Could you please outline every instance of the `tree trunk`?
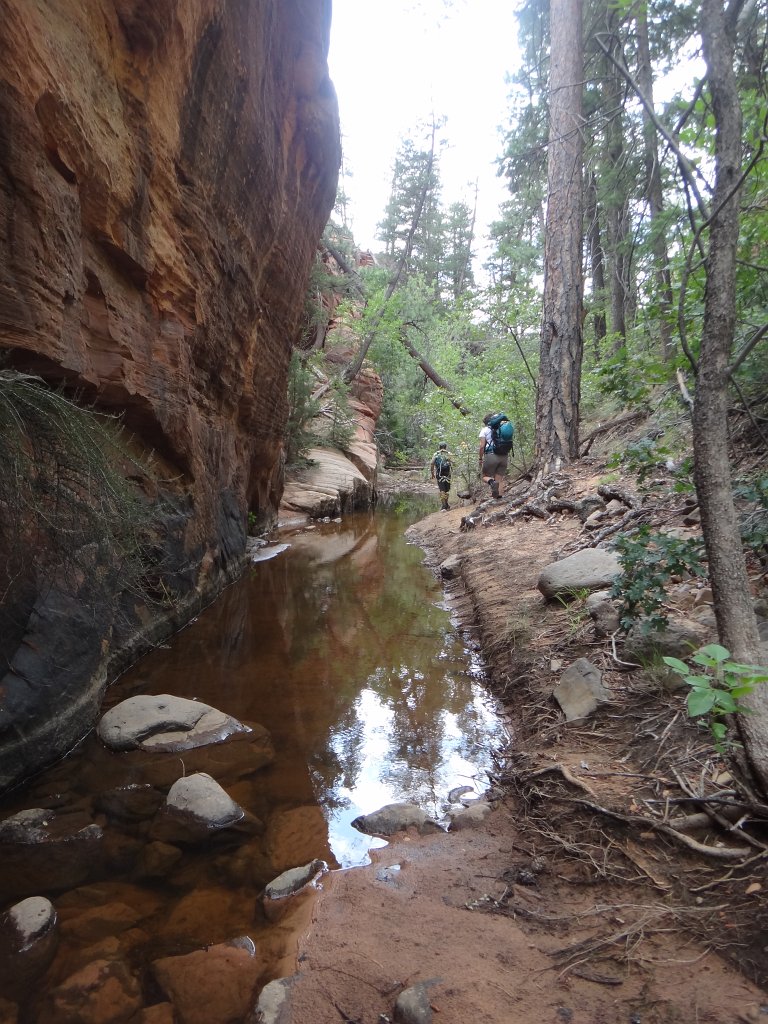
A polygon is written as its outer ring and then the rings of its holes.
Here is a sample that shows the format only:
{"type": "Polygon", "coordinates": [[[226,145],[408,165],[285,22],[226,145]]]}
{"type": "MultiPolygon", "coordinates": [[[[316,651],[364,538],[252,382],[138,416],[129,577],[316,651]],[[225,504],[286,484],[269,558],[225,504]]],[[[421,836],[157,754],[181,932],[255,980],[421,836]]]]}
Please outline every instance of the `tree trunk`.
{"type": "MultiPolygon", "coordinates": [[[[606,67],[607,82],[606,101],[608,120],[606,127],[606,152],[608,167],[606,178],[605,200],[609,278],[610,312],[610,328],[615,337],[613,348],[614,353],[623,347],[626,341],[630,263],[628,238],[629,232],[629,208],[626,185],[624,133],[623,118],[624,97],[621,77],[612,62],[607,62],[606,67]]],[[[612,37],[610,44],[613,51],[618,45],[612,37]]],[[[615,20],[615,12],[610,10],[610,21],[615,20]]]]}
{"type": "MultiPolygon", "coordinates": [[[[760,657],[760,642],[750,595],[748,576],[732,492],[728,447],[727,416],[729,359],[734,337],[736,315],[735,292],[736,253],[738,244],[742,117],[733,65],[733,44],[727,29],[723,0],[701,0],[701,31],[716,129],[715,180],[706,267],[707,274],[702,339],[693,417],[695,476],[720,641],[737,661],[756,665],[760,657]]],[[[768,794],[768,686],[761,686],[745,702],[753,712],[738,719],[747,759],[764,793],[768,794]]]]}
{"type": "MultiPolygon", "coordinates": [[[[659,163],[658,138],[651,114],[644,103],[642,107],[643,124],[644,156],[646,172],[646,192],[651,224],[650,229],[651,249],[655,265],[654,274],[658,298],[659,323],[662,358],[666,361],[672,357],[671,314],[673,299],[667,247],[662,215],[663,207],[663,189],[659,163]]],[[[647,11],[647,0],[640,0],[635,18],[638,62],[637,77],[638,86],[648,107],[653,109],[653,79],[648,34],[647,11]]]]}
{"type": "Polygon", "coordinates": [[[581,0],[550,0],[551,51],[550,66],[550,121],[548,163],[548,194],[546,223],[543,316],[540,345],[540,363],[537,393],[535,453],[538,472],[544,475],[553,465],[578,459],[579,408],[582,352],[582,184],[583,143],[582,128],[582,93],[583,61],[581,0]]]}
{"type": "Polygon", "coordinates": [[[600,360],[602,343],[606,336],[607,331],[605,309],[605,292],[604,255],[601,236],[595,174],[591,172],[587,192],[586,204],[587,226],[587,237],[589,249],[592,284],[594,357],[596,361],[600,360]]]}

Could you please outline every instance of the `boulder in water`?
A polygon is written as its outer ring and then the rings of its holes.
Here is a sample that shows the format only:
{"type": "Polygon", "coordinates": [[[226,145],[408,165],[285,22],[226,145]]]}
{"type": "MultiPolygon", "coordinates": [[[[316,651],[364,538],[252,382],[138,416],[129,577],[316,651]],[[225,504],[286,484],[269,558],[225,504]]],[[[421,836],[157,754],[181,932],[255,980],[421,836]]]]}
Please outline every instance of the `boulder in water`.
{"type": "Polygon", "coordinates": [[[403,803],[391,803],[367,815],[358,816],[351,823],[354,828],[363,833],[374,836],[390,836],[400,831],[404,831],[411,827],[416,828],[422,835],[435,832],[444,832],[443,828],[426,814],[418,805],[403,803]]]}
{"type": "Polygon", "coordinates": [[[177,780],[170,789],[164,806],[158,814],[152,828],[152,838],[169,843],[182,842],[199,842],[222,830],[238,824],[245,818],[245,812],[210,775],[200,772],[177,780]]]}
{"type": "Polygon", "coordinates": [[[103,716],[97,728],[98,736],[106,746],[113,750],[124,751],[138,748],[149,751],[181,751],[209,744],[220,743],[235,733],[248,731],[248,727],[232,717],[202,702],[166,694],[158,695],[137,695],[121,702],[103,716]]]}
{"type": "Polygon", "coordinates": [[[46,897],[34,896],[23,900],[10,908],[0,919],[0,989],[6,997],[24,998],[36,981],[47,969],[54,957],[58,940],[57,915],[52,903],[46,897]]]}

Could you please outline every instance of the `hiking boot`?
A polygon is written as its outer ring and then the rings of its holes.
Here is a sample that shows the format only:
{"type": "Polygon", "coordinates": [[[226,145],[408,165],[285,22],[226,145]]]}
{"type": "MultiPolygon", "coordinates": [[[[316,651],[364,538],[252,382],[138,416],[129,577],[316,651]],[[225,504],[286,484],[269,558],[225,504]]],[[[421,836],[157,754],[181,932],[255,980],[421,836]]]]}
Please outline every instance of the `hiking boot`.
{"type": "Polygon", "coordinates": [[[495,479],[491,479],[489,483],[491,490],[491,494],[494,499],[499,499],[500,497],[498,483],[495,479]]]}

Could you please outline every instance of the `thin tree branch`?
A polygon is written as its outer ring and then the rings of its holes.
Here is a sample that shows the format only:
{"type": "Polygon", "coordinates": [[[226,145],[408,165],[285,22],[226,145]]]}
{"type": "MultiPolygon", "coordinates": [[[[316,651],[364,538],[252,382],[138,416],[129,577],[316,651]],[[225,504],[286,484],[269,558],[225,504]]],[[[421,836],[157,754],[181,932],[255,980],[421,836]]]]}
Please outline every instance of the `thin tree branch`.
{"type": "Polygon", "coordinates": [[[766,449],[768,449],[768,439],[759,424],[756,418],[752,412],[744,394],[737,380],[731,377],[731,382],[739,395],[742,401],[744,408],[746,414],[750,420],[754,428],[762,440],[766,449]]]}
{"type": "Polygon", "coordinates": [[[744,346],[734,362],[727,372],[732,378],[750,353],[768,332],[768,321],[757,330],[749,341],[744,346]]]}

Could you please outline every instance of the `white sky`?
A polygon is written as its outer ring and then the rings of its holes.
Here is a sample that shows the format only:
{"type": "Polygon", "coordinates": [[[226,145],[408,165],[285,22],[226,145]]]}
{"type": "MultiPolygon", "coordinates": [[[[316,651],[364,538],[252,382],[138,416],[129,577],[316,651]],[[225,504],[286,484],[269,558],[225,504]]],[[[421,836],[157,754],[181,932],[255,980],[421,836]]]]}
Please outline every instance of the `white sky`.
{"type": "Polygon", "coordinates": [[[356,243],[363,249],[381,250],[375,235],[389,197],[392,167],[400,139],[421,123],[431,124],[432,114],[448,117],[440,136],[450,143],[439,156],[443,206],[462,200],[472,208],[475,178],[479,180],[478,212],[476,228],[480,250],[486,226],[498,216],[499,203],[506,197],[502,180],[496,177],[495,159],[501,154],[502,145],[497,128],[506,121],[506,74],[515,72],[518,62],[516,7],[514,0],[334,0],[329,61],[330,71],[339,99],[345,172],[352,175],[341,182],[349,200],[348,213],[356,243]]]}

